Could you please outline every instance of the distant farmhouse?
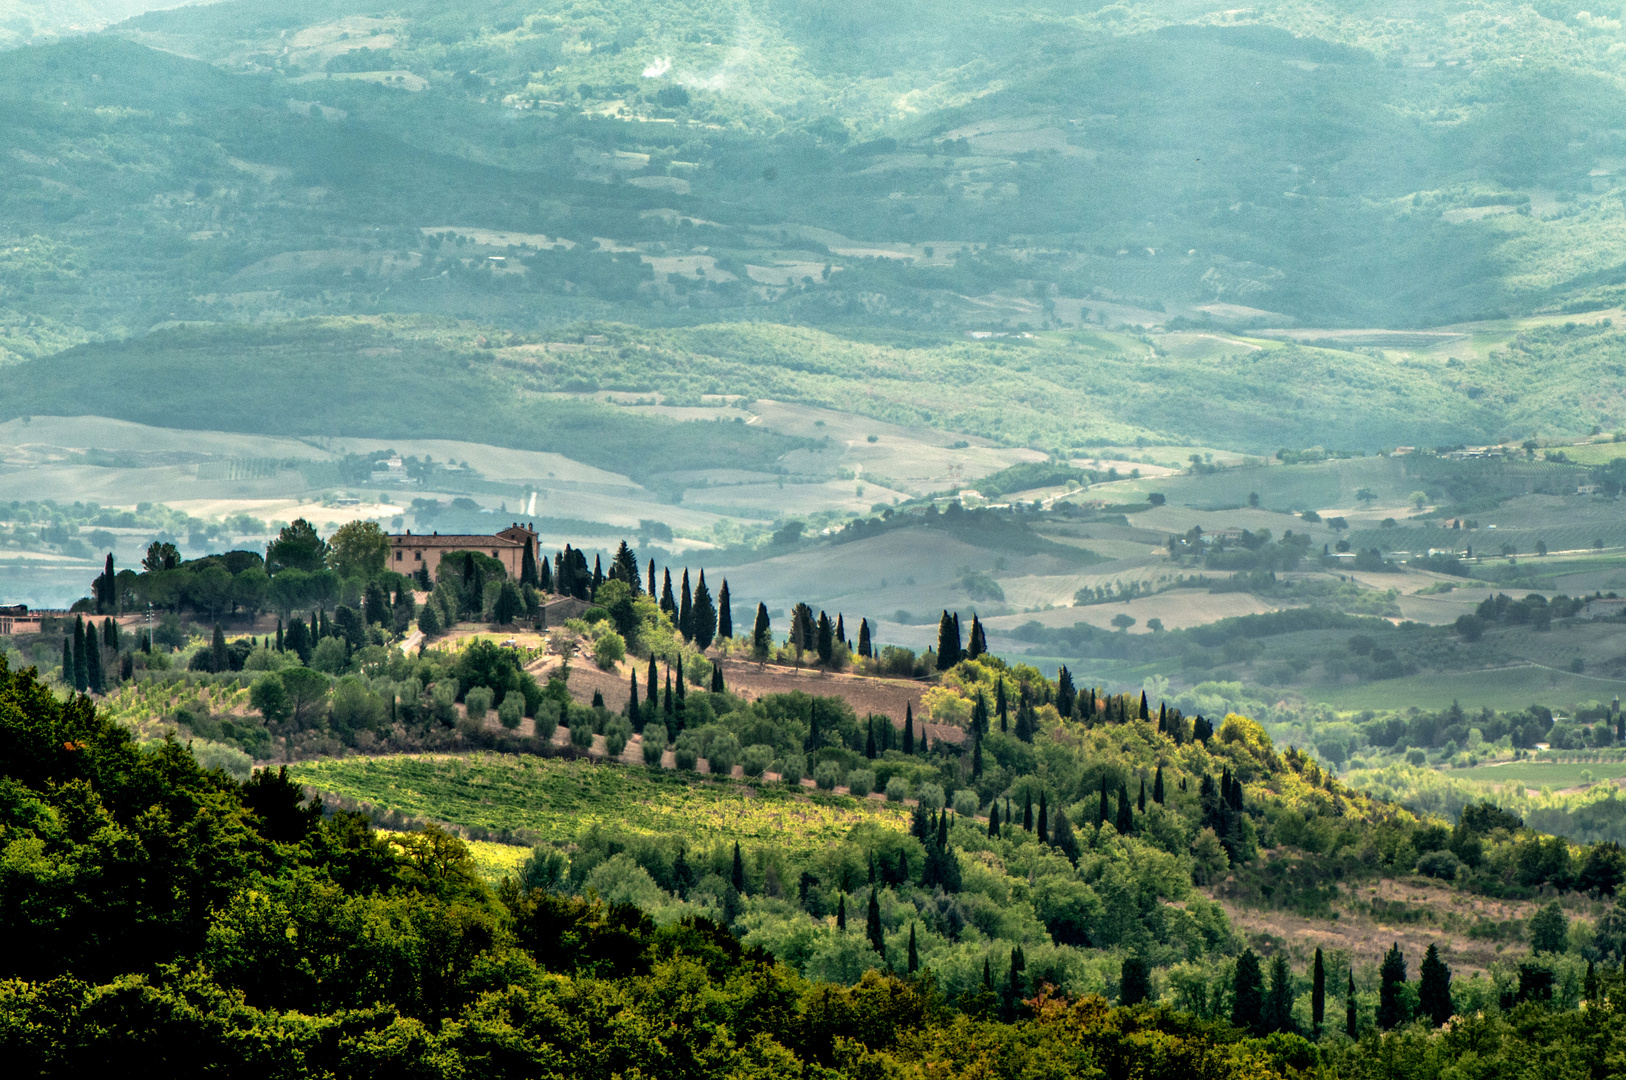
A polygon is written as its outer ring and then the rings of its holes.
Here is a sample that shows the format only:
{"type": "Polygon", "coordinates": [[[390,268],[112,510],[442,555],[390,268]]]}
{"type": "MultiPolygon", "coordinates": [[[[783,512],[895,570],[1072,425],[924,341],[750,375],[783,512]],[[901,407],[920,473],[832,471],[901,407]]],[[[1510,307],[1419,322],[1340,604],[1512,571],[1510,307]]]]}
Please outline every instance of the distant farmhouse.
{"type": "Polygon", "coordinates": [[[472,551],[495,558],[502,562],[510,578],[517,581],[521,575],[524,554],[528,541],[535,556],[541,557],[536,548],[537,533],[525,525],[514,523],[493,535],[461,534],[415,534],[411,532],[390,536],[389,569],[408,575],[416,574],[420,568],[426,569],[431,583],[435,582],[442,557],[454,551],[472,551]]]}

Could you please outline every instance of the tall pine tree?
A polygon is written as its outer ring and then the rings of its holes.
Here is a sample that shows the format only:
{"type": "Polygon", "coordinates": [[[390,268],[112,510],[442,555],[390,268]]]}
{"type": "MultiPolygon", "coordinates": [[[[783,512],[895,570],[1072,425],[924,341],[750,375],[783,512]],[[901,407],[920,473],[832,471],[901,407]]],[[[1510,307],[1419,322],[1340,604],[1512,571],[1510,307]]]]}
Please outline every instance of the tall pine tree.
{"type": "Polygon", "coordinates": [[[771,623],[765,604],[759,603],[754,621],[752,641],[754,654],[760,659],[766,658],[772,647],[771,623]]]}
{"type": "Polygon", "coordinates": [[[961,649],[960,638],[957,623],[944,608],[940,620],[936,664],[937,670],[942,671],[953,667],[960,659],[961,649]]]}
{"type": "Polygon", "coordinates": [[[857,640],[858,653],[860,657],[868,658],[872,657],[872,646],[869,626],[866,618],[861,618],[858,641],[857,640]]]}
{"type": "Polygon", "coordinates": [[[1403,955],[1395,942],[1385,955],[1380,970],[1380,998],[1376,1021],[1383,1030],[1393,1029],[1406,1021],[1405,1006],[1401,991],[1406,979],[1406,965],[1403,955]]]}
{"type": "Polygon", "coordinates": [[[703,651],[709,648],[717,633],[717,614],[702,568],[700,572],[694,595],[691,616],[692,639],[698,648],[703,651]]]}
{"type": "Polygon", "coordinates": [[[1318,945],[1314,955],[1312,973],[1311,1007],[1314,1030],[1318,1035],[1324,1022],[1326,998],[1326,973],[1322,950],[1318,945]]]}
{"type": "Polygon", "coordinates": [[[89,684],[83,616],[76,616],[73,638],[73,685],[76,690],[82,693],[88,689],[89,684]]]}
{"type": "Polygon", "coordinates": [[[680,598],[680,604],[678,612],[678,628],[684,639],[692,641],[694,637],[693,608],[693,597],[687,568],[683,570],[680,598]]]}
{"type": "Polygon", "coordinates": [[[1435,945],[1430,943],[1420,967],[1420,980],[1418,988],[1418,1002],[1421,1013],[1436,1027],[1443,1025],[1454,1013],[1451,991],[1451,976],[1449,967],[1440,959],[1435,945]]]}
{"type": "Polygon", "coordinates": [[[676,627],[679,615],[674,596],[669,566],[663,570],[663,583],[659,602],[661,610],[668,615],[676,627]]]}
{"type": "Polygon", "coordinates": [[[540,587],[540,581],[533,538],[527,535],[522,554],[522,564],[519,584],[540,587]]]}
{"type": "Polygon", "coordinates": [[[726,640],[733,638],[731,599],[728,581],[725,577],[719,591],[717,603],[717,637],[726,640]]]}
{"type": "Polygon", "coordinates": [[[885,945],[877,889],[872,885],[869,899],[867,917],[867,937],[872,948],[884,958],[885,954],[885,945]]]}
{"type": "Polygon", "coordinates": [[[912,705],[906,703],[906,718],[903,733],[903,752],[907,755],[913,755],[915,751],[915,739],[914,724],[912,714],[912,705]]]}
{"type": "Polygon", "coordinates": [[[1233,982],[1231,1022],[1233,1026],[1255,1035],[1262,1034],[1263,990],[1263,979],[1258,956],[1249,948],[1236,960],[1233,982]]]}

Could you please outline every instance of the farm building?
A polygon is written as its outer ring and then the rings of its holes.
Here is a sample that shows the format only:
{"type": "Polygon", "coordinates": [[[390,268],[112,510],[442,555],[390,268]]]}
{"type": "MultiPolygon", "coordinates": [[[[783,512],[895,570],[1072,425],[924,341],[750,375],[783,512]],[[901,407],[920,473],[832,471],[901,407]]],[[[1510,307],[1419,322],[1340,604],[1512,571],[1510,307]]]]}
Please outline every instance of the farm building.
{"type": "Polygon", "coordinates": [[[404,574],[414,574],[421,568],[426,568],[431,582],[435,581],[442,556],[455,551],[473,551],[500,560],[510,577],[517,580],[521,575],[524,553],[528,543],[535,554],[536,532],[525,525],[514,523],[493,535],[457,534],[415,534],[411,532],[390,536],[389,568],[404,574]]]}

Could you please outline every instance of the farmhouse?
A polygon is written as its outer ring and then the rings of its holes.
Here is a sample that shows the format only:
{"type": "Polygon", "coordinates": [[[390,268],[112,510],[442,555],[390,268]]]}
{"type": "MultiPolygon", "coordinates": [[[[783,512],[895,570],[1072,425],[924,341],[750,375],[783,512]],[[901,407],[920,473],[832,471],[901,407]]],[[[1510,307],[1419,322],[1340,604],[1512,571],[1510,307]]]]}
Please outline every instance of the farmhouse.
{"type": "Polygon", "coordinates": [[[530,546],[534,556],[537,533],[526,525],[515,523],[493,535],[463,534],[415,534],[411,532],[390,536],[389,569],[405,574],[415,574],[421,568],[426,568],[431,583],[435,581],[442,556],[455,551],[473,551],[500,560],[510,577],[516,580],[521,576],[525,549],[530,546]]]}

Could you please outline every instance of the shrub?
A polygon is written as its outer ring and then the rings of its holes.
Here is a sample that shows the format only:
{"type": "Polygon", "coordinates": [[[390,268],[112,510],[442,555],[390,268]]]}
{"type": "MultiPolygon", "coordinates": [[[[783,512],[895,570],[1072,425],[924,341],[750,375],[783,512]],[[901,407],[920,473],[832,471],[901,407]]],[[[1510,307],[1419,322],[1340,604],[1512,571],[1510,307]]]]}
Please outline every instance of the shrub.
{"type": "Polygon", "coordinates": [[[464,703],[467,716],[470,720],[483,721],[492,706],[493,694],[489,688],[483,687],[476,687],[469,690],[465,696],[464,703]]]}
{"type": "Polygon", "coordinates": [[[553,737],[558,727],[560,707],[556,701],[549,701],[545,700],[537,707],[534,717],[534,727],[536,736],[547,741],[553,737]]]}
{"type": "Polygon", "coordinates": [[[784,783],[791,785],[799,785],[806,774],[806,765],[805,758],[799,754],[793,754],[786,757],[778,770],[784,783]]]}
{"type": "Polygon", "coordinates": [[[813,777],[818,788],[828,791],[833,790],[841,780],[841,765],[835,761],[825,761],[820,763],[814,768],[813,777]]]}
{"type": "Polygon", "coordinates": [[[1454,880],[1458,873],[1461,863],[1452,852],[1444,850],[1426,852],[1417,862],[1417,872],[1423,875],[1448,881],[1454,880]]]}
{"type": "Polygon", "coordinates": [[[592,721],[585,715],[570,717],[569,728],[569,736],[571,744],[579,749],[586,750],[591,748],[593,737],[592,721]]]}
{"type": "Polygon", "coordinates": [[[679,734],[673,749],[676,757],[677,768],[691,771],[695,771],[701,752],[702,746],[700,737],[693,731],[687,730],[679,734]]]}
{"type": "Polygon", "coordinates": [[[733,733],[724,731],[716,734],[710,739],[706,754],[710,770],[713,774],[728,775],[739,759],[741,752],[739,741],[733,733]]]}
{"type": "Polygon", "coordinates": [[[945,795],[944,790],[940,785],[933,783],[923,783],[917,788],[916,798],[920,806],[928,812],[934,812],[942,809],[945,804],[945,795]]]}
{"type": "Polygon", "coordinates": [[[886,785],[885,794],[887,802],[900,803],[908,798],[910,789],[908,781],[903,776],[893,776],[886,785]]]}
{"type": "Polygon", "coordinates": [[[326,637],[317,645],[312,654],[309,666],[315,670],[330,674],[341,674],[349,667],[349,649],[345,641],[336,637],[326,637]]]}
{"type": "Polygon", "coordinates": [[[867,797],[873,789],[875,781],[875,774],[870,770],[854,770],[847,775],[847,784],[850,794],[856,797],[867,797]]]}
{"type": "Polygon", "coordinates": [[[657,722],[647,724],[643,732],[642,751],[645,763],[652,766],[658,766],[667,747],[667,737],[665,728],[663,724],[657,722]]]}
{"type": "Polygon", "coordinates": [[[774,750],[772,746],[765,744],[755,744],[745,749],[742,761],[746,775],[752,777],[760,777],[767,769],[774,759],[774,750]]]}
{"type": "Polygon", "coordinates": [[[594,660],[602,670],[611,670],[626,657],[625,641],[620,634],[612,631],[599,638],[593,648],[594,660]]]}
{"type": "Polygon", "coordinates": [[[980,808],[980,799],[974,790],[962,789],[955,792],[953,800],[953,808],[956,815],[967,818],[974,817],[980,808]]]}
{"type": "Polygon", "coordinates": [[[604,733],[606,742],[606,751],[610,757],[618,757],[623,753],[632,733],[630,721],[623,717],[616,717],[606,724],[604,733]]]}
{"type": "Polygon", "coordinates": [[[516,692],[508,695],[497,709],[498,718],[503,727],[510,730],[514,730],[518,727],[523,715],[523,698],[516,692]]]}

